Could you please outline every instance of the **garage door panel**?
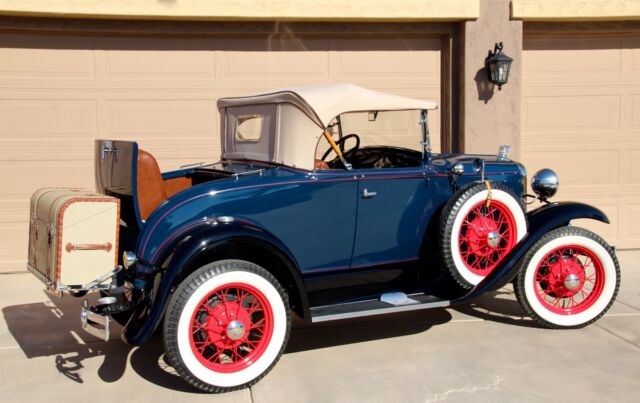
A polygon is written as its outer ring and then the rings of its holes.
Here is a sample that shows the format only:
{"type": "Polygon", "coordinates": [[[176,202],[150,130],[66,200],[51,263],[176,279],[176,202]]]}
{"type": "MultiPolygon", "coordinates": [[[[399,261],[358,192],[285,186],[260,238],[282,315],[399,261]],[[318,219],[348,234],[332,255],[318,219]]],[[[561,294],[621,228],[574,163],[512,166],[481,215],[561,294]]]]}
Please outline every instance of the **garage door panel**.
{"type": "Polygon", "coordinates": [[[68,77],[77,78],[90,78],[95,76],[95,67],[93,54],[94,40],[89,37],[51,36],[37,35],[29,36],[21,35],[0,35],[0,78],[7,77],[28,79],[39,78],[46,78],[52,80],[68,77]],[[43,42],[47,44],[46,48],[42,46],[43,42]]]}
{"type": "Polygon", "coordinates": [[[581,78],[587,76],[595,82],[617,79],[621,72],[621,39],[580,38],[560,40],[554,39],[540,39],[533,41],[527,41],[523,58],[523,72],[527,80],[533,83],[539,82],[543,83],[551,77],[560,79],[565,83],[580,82],[581,78]]]}
{"type": "Polygon", "coordinates": [[[627,163],[624,170],[627,174],[627,178],[628,178],[625,182],[626,185],[640,185],[640,147],[628,151],[626,159],[627,163]]]}
{"type": "Polygon", "coordinates": [[[40,164],[34,163],[18,162],[0,163],[0,169],[7,174],[3,175],[3,185],[0,189],[0,197],[17,198],[23,198],[28,200],[31,194],[39,188],[50,186],[73,187],[82,187],[86,189],[93,189],[94,185],[93,156],[93,150],[92,154],[84,160],[72,161],[44,161],[40,164]]]}
{"type": "Polygon", "coordinates": [[[440,63],[439,58],[434,58],[426,52],[419,52],[425,50],[438,51],[440,47],[439,41],[429,41],[417,39],[400,41],[393,39],[386,40],[382,39],[370,40],[364,46],[366,50],[362,50],[362,40],[355,39],[351,40],[334,40],[331,47],[337,51],[332,54],[332,63],[333,75],[339,79],[350,79],[364,77],[375,77],[384,80],[390,78],[396,80],[405,75],[404,79],[409,80],[418,77],[418,81],[435,81],[439,80],[440,63]],[[398,77],[390,77],[389,74],[398,74],[398,77]],[[358,52],[348,51],[360,48],[358,52]]]}
{"type": "Polygon", "coordinates": [[[310,39],[294,38],[290,39],[276,38],[272,40],[262,40],[248,41],[244,39],[232,39],[220,43],[220,47],[216,55],[218,62],[218,75],[225,81],[235,82],[242,80],[244,86],[273,87],[271,83],[286,82],[291,79],[303,79],[320,80],[329,78],[329,68],[328,39],[310,39]]]}
{"type": "Polygon", "coordinates": [[[597,185],[601,187],[617,188],[619,183],[619,166],[620,156],[618,150],[605,150],[583,151],[572,152],[567,150],[559,151],[549,151],[530,154],[530,153],[523,154],[528,163],[527,167],[533,172],[541,168],[549,166],[551,160],[553,163],[553,168],[558,174],[561,180],[562,187],[570,188],[584,186],[586,181],[587,186],[597,185]],[[594,163],[594,161],[606,161],[606,163],[594,163]]]}
{"type": "Polygon", "coordinates": [[[25,199],[8,199],[4,198],[6,199],[0,200],[0,224],[8,224],[20,222],[23,218],[28,217],[29,211],[29,205],[28,201],[25,206],[25,199]],[[19,216],[20,220],[16,220],[19,216]]]}
{"type": "Polygon", "coordinates": [[[640,85],[640,37],[610,36],[595,37],[541,38],[525,38],[524,49],[522,157],[530,173],[547,166],[558,172],[561,185],[556,200],[576,200],[592,204],[606,212],[613,224],[607,225],[585,221],[581,224],[601,234],[611,243],[621,247],[640,247],[640,238],[634,231],[638,219],[636,206],[640,205],[640,85]]]}
{"type": "Polygon", "coordinates": [[[558,131],[558,129],[581,130],[615,130],[619,128],[620,96],[592,95],[594,96],[560,96],[538,97],[527,97],[524,102],[525,118],[525,124],[528,131],[543,131],[547,130],[558,131]]]}
{"type": "Polygon", "coordinates": [[[97,108],[95,100],[68,100],[52,99],[48,100],[30,99],[0,99],[0,135],[4,138],[19,136],[27,136],[40,138],[54,136],[83,138],[94,135],[96,131],[96,118],[97,108]]]}
{"type": "Polygon", "coordinates": [[[628,219],[624,221],[626,227],[624,232],[629,235],[627,236],[629,237],[628,241],[633,243],[640,242],[640,204],[631,205],[625,206],[625,214],[628,219]]]}
{"type": "Polygon", "coordinates": [[[160,41],[156,38],[102,38],[98,43],[98,47],[105,50],[97,53],[105,60],[100,60],[101,75],[108,79],[115,78],[135,78],[147,81],[159,78],[185,80],[207,78],[215,78],[215,64],[214,39],[172,38],[164,38],[160,41]]]}
{"type": "Polygon", "coordinates": [[[142,138],[146,136],[158,137],[171,136],[172,138],[184,136],[188,137],[207,136],[216,130],[213,117],[217,111],[214,100],[109,100],[107,106],[109,123],[108,125],[110,133],[117,136],[127,135],[142,138]]]}
{"type": "Polygon", "coordinates": [[[640,131],[640,94],[634,94],[630,96],[630,107],[631,111],[630,115],[631,115],[630,129],[636,131],[640,131]]]}
{"type": "Polygon", "coordinates": [[[94,149],[94,142],[92,138],[72,139],[53,138],[43,139],[34,138],[28,139],[22,139],[14,138],[4,139],[0,137],[0,163],[30,162],[45,167],[52,161],[67,161],[90,160],[94,149]]]}

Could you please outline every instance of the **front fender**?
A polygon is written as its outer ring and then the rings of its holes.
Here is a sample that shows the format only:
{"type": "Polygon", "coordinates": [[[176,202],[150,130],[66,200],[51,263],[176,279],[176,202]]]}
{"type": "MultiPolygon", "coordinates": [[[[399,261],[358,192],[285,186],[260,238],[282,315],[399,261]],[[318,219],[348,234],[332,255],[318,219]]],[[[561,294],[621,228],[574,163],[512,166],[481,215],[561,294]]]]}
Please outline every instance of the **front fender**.
{"type": "Polygon", "coordinates": [[[502,287],[514,279],[518,272],[520,264],[526,253],[540,238],[553,229],[565,226],[575,219],[594,219],[608,224],[609,220],[603,212],[596,208],[585,204],[572,202],[560,202],[558,203],[551,203],[527,213],[529,227],[527,234],[494,270],[468,293],[459,299],[452,301],[452,303],[461,303],[466,302],[482,294],[502,287]]]}
{"type": "Polygon", "coordinates": [[[123,329],[122,338],[127,344],[140,345],[150,338],[162,320],[168,300],[174,288],[184,275],[183,271],[199,254],[227,242],[234,240],[240,240],[253,242],[268,248],[283,260],[295,280],[302,305],[303,313],[308,311],[308,303],[306,289],[296,262],[284,244],[267,231],[247,223],[236,222],[202,229],[188,235],[188,239],[178,245],[166,269],[146,281],[145,292],[139,298],[134,313],[129,321],[123,329]]]}

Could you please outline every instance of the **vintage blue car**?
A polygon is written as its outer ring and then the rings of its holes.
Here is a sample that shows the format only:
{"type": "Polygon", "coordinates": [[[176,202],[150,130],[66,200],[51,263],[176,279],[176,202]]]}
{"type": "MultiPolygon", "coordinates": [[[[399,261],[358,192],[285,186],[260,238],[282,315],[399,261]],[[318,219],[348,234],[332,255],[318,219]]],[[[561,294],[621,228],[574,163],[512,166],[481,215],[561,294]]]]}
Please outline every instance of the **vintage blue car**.
{"type": "Polygon", "coordinates": [[[544,328],[580,328],[600,318],[614,302],[620,283],[619,266],[612,247],[592,232],[569,225],[573,219],[586,218],[608,222],[602,211],[581,203],[548,203],[558,188],[558,179],[551,170],[542,170],[531,178],[535,197],[526,193],[527,176],[523,165],[508,159],[506,146],[495,155],[434,154],[430,146],[427,116],[436,106],[433,102],[390,95],[347,84],[338,84],[284,89],[253,96],[220,99],[222,157],[219,162],[187,166],[175,171],[161,173],[155,158],[132,141],[98,140],[96,144],[96,193],[79,194],[77,190],[41,191],[32,203],[32,230],[29,267],[53,291],[78,295],[97,290],[103,294],[96,305],[82,307],[83,326],[93,334],[108,338],[111,317],[123,325],[123,341],[140,346],[161,327],[168,361],[187,382],[206,391],[221,392],[253,385],[275,365],[288,342],[292,312],[310,323],[448,306],[466,301],[512,282],[523,309],[544,328]],[[104,239],[66,240],[72,226],[106,234],[104,239]],[[87,224],[108,208],[117,213],[115,225],[87,224]],[[525,201],[538,197],[545,205],[525,213],[525,201]],[[73,271],[85,273],[86,280],[69,280],[73,271]],[[104,206],[81,215],[80,206],[104,206]],[[37,224],[48,217],[59,217],[60,223],[37,224]],[[91,257],[108,259],[107,263],[91,263],[91,257]],[[101,275],[87,274],[88,267],[101,275]]]}

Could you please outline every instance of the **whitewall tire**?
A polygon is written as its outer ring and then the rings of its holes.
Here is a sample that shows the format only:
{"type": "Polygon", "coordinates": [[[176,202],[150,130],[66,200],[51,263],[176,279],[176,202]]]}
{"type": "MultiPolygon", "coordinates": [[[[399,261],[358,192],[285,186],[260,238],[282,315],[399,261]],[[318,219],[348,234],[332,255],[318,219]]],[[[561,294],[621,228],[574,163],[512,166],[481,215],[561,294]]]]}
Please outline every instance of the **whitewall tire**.
{"type": "Polygon", "coordinates": [[[601,238],[592,232],[576,227],[563,227],[552,231],[541,238],[526,254],[521,269],[515,281],[515,288],[517,297],[526,312],[542,326],[550,328],[577,328],[586,326],[601,317],[610,307],[614,301],[618,291],[620,282],[620,271],[617,259],[611,247],[601,238]]]}
{"type": "Polygon", "coordinates": [[[522,203],[507,187],[501,184],[491,183],[489,191],[484,183],[475,183],[460,189],[444,207],[440,227],[440,238],[442,258],[446,268],[457,283],[467,289],[472,288],[486,277],[527,233],[527,222],[522,203]],[[490,192],[490,202],[486,202],[490,192]]]}
{"type": "Polygon", "coordinates": [[[178,373],[189,383],[198,388],[210,392],[224,392],[250,386],[267,374],[279,359],[288,341],[291,320],[286,292],[274,277],[263,268],[252,263],[239,260],[223,260],[203,266],[185,279],[175,291],[169,303],[164,324],[164,340],[166,354],[178,373]]]}

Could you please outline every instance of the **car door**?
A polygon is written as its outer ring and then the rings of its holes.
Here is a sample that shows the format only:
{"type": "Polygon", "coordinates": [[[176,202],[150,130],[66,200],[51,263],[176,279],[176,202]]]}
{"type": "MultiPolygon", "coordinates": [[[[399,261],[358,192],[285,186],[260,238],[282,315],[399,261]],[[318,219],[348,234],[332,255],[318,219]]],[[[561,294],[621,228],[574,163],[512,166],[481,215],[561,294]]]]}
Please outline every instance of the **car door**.
{"type": "Polygon", "coordinates": [[[412,262],[418,259],[423,236],[431,209],[427,201],[428,181],[423,167],[405,168],[363,169],[358,171],[358,201],[356,230],[351,267],[356,268],[371,266],[395,265],[412,262]]]}
{"type": "Polygon", "coordinates": [[[273,220],[268,228],[277,228],[277,235],[295,255],[304,274],[348,270],[353,246],[357,204],[356,198],[357,184],[353,174],[345,170],[319,172],[311,179],[294,185],[281,187],[271,198],[270,209],[259,216],[265,220],[273,220]],[[274,205],[281,206],[274,209],[274,205]]]}

